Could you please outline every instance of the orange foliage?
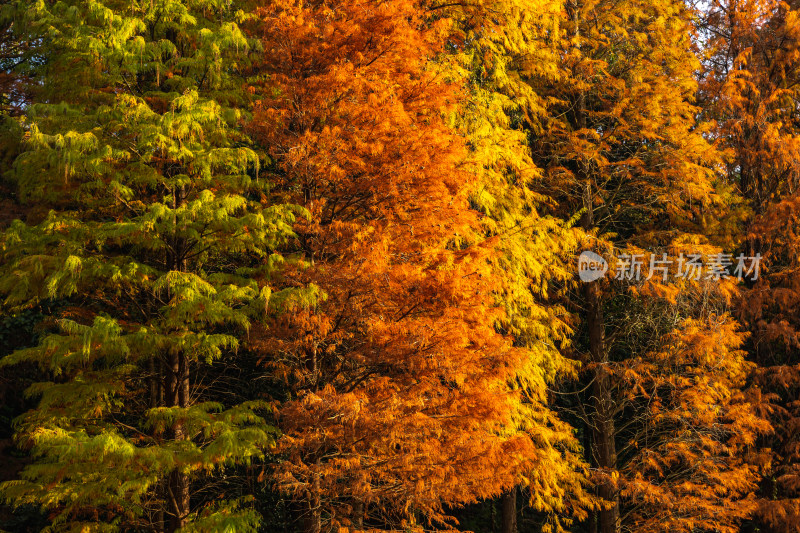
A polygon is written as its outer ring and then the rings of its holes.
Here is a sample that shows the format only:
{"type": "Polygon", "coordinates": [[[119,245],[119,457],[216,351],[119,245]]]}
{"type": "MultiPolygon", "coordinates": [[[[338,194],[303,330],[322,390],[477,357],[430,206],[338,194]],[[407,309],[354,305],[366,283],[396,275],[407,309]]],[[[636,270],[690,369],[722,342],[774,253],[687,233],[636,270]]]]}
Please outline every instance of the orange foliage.
{"type": "Polygon", "coordinates": [[[741,319],[753,331],[752,354],[759,367],[755,375],[755,382],[761,397],[761,408],[772,420],[775,431],[773,438],[763,444],[773,453],[765,479],[758,516],[773,532],[794,532],[800,520],[800,393],[800,361],[796,355],[800,344],[800,319],[797,313],[800,298],[800,198],[792,196],[785,200],[765,206],[763,215],[756,220],[753,226],[750,242],[759,246],[764,256],[761,277],[752,287],[744,291],[739,306],[741,319]]]}
{"type": "Polygon", "coordinates": [[[775,434],[759,443],[771,456],[760,490],[760,504],[755,520],[758,527],[777,532],[796,531],[800,520],[800,444],[796,436],[800,427],[800,361],[797,356],[800,322],[796,317],[800,293],[799,233],[797,188],[800,184],[800,138],[797,134],[797,100],[800,95],[800,14],[795,3],[775,0],[752,0],[741,2],[718,0],[709,6],[702,29],[708,37],[709,54],[702,89],[708,114],[717,120],[716,135],[729,156],[728,173],[737,183],[754,216],[743,246],[748,255],[763,254],[761,277],[744,290],[738,303],[740,319],[753,334],[748,348],[758,368],[754,375],[753,397],[775,428],[775,434]]]}
{"type": "Polygon", "coordinates": [[[750,516],[757,504],[753,495],[759,478],[758,464],[751,456],[757,438],[771,430],[767,421],[759,417],[742,389],[753,364],[745,361],[745,353],[740,348],[746,336],[737,330],[738,324],[729,317],[712,316],[706,319],[687,319],[663,339],[659,351],[625,361],[619,370],[633,418],[619,432],[629,440],[619,453],[628,459],[621,473],[621,492],[631,510],[628,519],[633,529],[639,531],[690,532],[701,530],[735,533],[739,531],[739,523],[750,516]]]}
{"type": "Polygon", "coordinates": [[[463,98],[458,87],[448,82],[432,59],[438,51],[443,23],[426,28],[413,2],[405,0],[389,3],[366,1],[300,5],[283,1],[260,11],[257,32],[265,51],[256,71],[269,82],[252,86],[257,101],[250,131],[271,153],[276,196],[307,208],[310,217],[296,226],[298,262],[287,265],[275,285],[308,287],[308,301],[288,300],[276,304],[292,310],[272,323],[261,347],[271,368],[291,382],[293,394],[277,411],[283,436],[278,449],[287,459],[279,465],[279,486],[310,506],[311,531],[321,525],[360,527],[363,508],[369,522],[386,527],[412,527],[417,512],[435,521],[443,519],[443,506],[493,496],[512,486],[537,453],[528,434],[510,429],[522,399],[507,386],[524,355],[492,327],[500,315],[489,293],[487,254],[492,254],[493,241],[466,248],[465,238],[474,234],[479,222],[466,201],[474,177],[461,166],[467,155],[463,139],[453,133],[442,116],[463,98]]]}

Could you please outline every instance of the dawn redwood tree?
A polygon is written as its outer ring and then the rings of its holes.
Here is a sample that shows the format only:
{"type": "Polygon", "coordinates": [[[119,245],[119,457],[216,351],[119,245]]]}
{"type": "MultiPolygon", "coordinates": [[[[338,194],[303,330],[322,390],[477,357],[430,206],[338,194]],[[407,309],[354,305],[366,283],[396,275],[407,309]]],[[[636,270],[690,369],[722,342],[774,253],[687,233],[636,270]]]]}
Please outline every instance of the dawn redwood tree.
{"type": "MultiPolygon", "coordinates": [[[[453,21],[446,48],[449,54],[437,60],[448,61],[454,76],[465,80],[468,94],[459,112],[457,124],[467,137],[471,164],[478,176],[469,201],[480,211],[483,235],[497,238],[500,254],[492,262],[497,287],[492,292],[506,311],[501,325],[527,352],[527,365],[513,383],[531,397],[531,418],[518,421],[535,435],[543,420],[542,414],[552,407],[552,396],[545,393],[557,380],[574,378],[577,365],[560,351],[571,342],[573,320],[556,298],[573,282],[573,258],[583,232],[569,221],[547,213],[554,201],[542,184],[543,172],[533,161],[528,143],[530,133],[540,130],[547,115],[548,101],[527,81],[532,78],[553,79],[559,69],[558,33],[553,30],[559,26],[563,3],[549,0],[503,0],[495,2],[429,3],[425,5],[435,16],[448,18],[453,21]]],[[[574,518],[583,519],[593,504],[585,489],[587,464],[582,461],[574,429],[550,414],[548,423],[563,430],[558,446],[563,455],[550,454],[532,470],[518,473],[524,498],[522,506],[544,527],[570,526],[574,518]]],[[[501,531],[514,531],[517,520],[516,489],[505,494],[499,504],[501,531]]]]}
{"type": "Polygon", "coordinates": [[[619,326],[616,353],[627,352],[627,357],[618,359],[611,366],[611,391],[615,401],[618,468],[617,483],[620,489],[621,522],[634,531],[681,532],[710,531],[736,533],[757,507],[755,493],[763,458],[755,448],[759,437],[768,434],[771,428],[766,419],[759,414],[747,385],[753,366],[742,349],[746,335],[737,321],[727,313],[729,306],[724,293],[710,279],[698,287],[684,286],[676,301],[664,302],[649,298],[624,301],[629,311],[621,314],[625,323],[619,326]]]}
{"type": "MultiPolygon", "coordinates": [[[[583,245],[608,257],[622,253],[665,253],[675,261],[679,253],[693,250],[714,253],[730,242],[729,206],[734,196],[726,183],[714,181],[722,159],[705,137],[711,126],[696,121],[699,109],[691,103],[698,86],[693,73],[701,66],[692,51],[690,13],[680,1],[567,1],[559,25],[563,32],[552,42],[558,53],[557,72],[530,75],[529,82],[548,105],[546,118],[530,125],[533,161],[545,171],[540,190],[555,200],[553,211],[567,220],[580,216],[578,223],[587,236],[583,245]]],[[[588,459],[594,468],[593,483],[605,504],[586,524],[592,532],[615,533],[627,528],[686,530],[704,525],[721,509],[738,508],[719,523],[729,531],[752,510],[751,493],[759,476],[742,457],[759,433],[768,429],[739,391],[745,366],[736,338],[719,348],[719,357],[736,354],[730,368],[694,363],[695,354],[681,345],[680,328],[699,328],[695,337],[719,338],[720,324],[730,328],[724,305],[715,313],[676,307],[678,295],[704,294],[705,288],[652,281],[636,286],[614,279],[614,261],[607,279],[579,285],[566,299],[580,321],[571,355],[583,363],[582,378],[564,398],[564,413],[578,426],[588,459]],[[720,407],[700,419],[699,435],[680,432],[682,442],[664,441],[670,430],[653,428],[654,420],[677,431],[679,422],[692,419],[680,410],[689,405],[691,387],[670,377],[683,364],[702,374],[686,378],[725,383],[731,392],[719,395],[720,407]],[[646,515],[658,516],[653,491],[675,500],[668,505],[674,521],[641,520],[646,515]],[[651,328],[635,329],[649,318],[631,313],[631,309],[654,309],[677,318],[674,322],[655,321],[651,328]],[[703,474],[693,478],[677,459],[689,460],[692,455],[714,457],[703,464],[703,474]],[[672,413],[658,415],[649,411],[653,404],[645,399],[657,391],[669,396],[661,405],[672,413]],[[729,425],[731,413],[747,413],[744,436],[732,436],[739,427],[729,425]],[[630,390],[626,386],[638,382],[648,383],[630,390]],[[636,438],[657,433],[659,438],[636,438]],[[660,470],[649,461],[661,462],[660,470]]]]}
{"type": "Polygon", "coordinates": [[[800,302],[800,264],[798,260],[800,227],[800,198],[793,194],[783,200],[765,205],[763,214],[751,225],[750,242],[757,242],[763,257],[759,280],[750,288],[743,291],[738,303],[738,309],[743,322],[750,327],[751,339],[748,345],[751,359],[759,365],[754,374],[754,396],[772,423],[775,431],[760,444],[770,452],[765,464],[766,468],[761,486],[758,512],[753,521],[758,526],[781,533],[794,531],[800,523],[800,420],[800,324],[797,315],[797,307],[800,302]]]}
{"type": "Polygon", "coordinates": [[[264,401],[208,401],[215,385],[208,381],[208,369],[218,361],[235,366],[240,338],[265,315],[270,293],[263,280],[277,260],[263,261],[291,235],[295,208],[262,203],[267,184],[256,176],[260,158],[237,128],[245,102],[238,70],[251,46],[236,24],[240,16],[228,2],[160,0],[141,3],[110,0],[18,3],[16,16],[30,41],[47,42],[48,58],[33,71],[37,97],[20,120],[23,147],[10,172],[21,200],[38,205],[25,222],[17,220],[0,236],[0,289],[4,311],[20,311],[56,299],[65,311],[49,317],[40,345],[9,354],[0,364],[38,363],[50,377],[27,390],[39,405],[18,421],[17,443],[33,455],[20,479],[2,484],[2,495],[16,505],[33,504],[46,509],[55,530],[255,531],[259,516],[244,504],[247,494],[235,481],[219,482],[226,468],[249,464],[273,444],[274,431],[264,420],[264,401]]]}
{"type": "Polygon", "coordinates": [[[798,292],[798,188],[800,184],[800,117],[796,103],[800,95],[800,7],[797,3],[772,0],[751,0],[746,2],[714,1],[704,8],[700,36],[707,55],[701,88],[705,112],[716,121],[715,136],[728,153],[727,178],[736,184],[751,215],[743,224],[741,249],[751,255],[762,254],[760,278],[743,290],[737,303],[738,316],[752,333],[747,344],[750,359],[758,365],[753,377],[753,395],[772,423],[774,432],[759,444],[769,452],[759,493],[759,507],[752,526],[781,533],[796,530],[800,521],[800,441],[797,436],[800,419],[798,404],[800,397],[800,323],[797,319],[798,292]]]}
{"type": "MultiPolygon", "coordinates": [[[[281,301],[282,312],[258,340],[265,364],[292,389],[276,411],[283,434],[277,447],[284,460],[277,466],[278,485],[297,502],[305,530],[422,527],[421,517],[433,527],[446,527],[446,507],[496,496],[529,478],[541,491],[542,507],[557,507],[561,495],[557,480],[576,476],[564,455],[572,440],[567,428],[543,405],[548,360],[562,366],[549,347],[536,352],[512,346],[511,337],[497,332],[500,325],[514,323],[496,302],[496,294],[508,288],[495,265],[506,257],[497,237],[489,239],[468,198],[475,192],[478,173],[461,135],[444,119],[461,107],[466,95],[443,52],[452,28],[446,17],[432,23],[417,3],[405,0],[388,3],[365,1],[309,4],[282,0],[262,9],[252,31],[263,42],[263,60],[253,69],[255,109],[249,132],[268,149],[274,164],[268,169],[277,201],[301,204],[311,215],[295,224],[297,241],[283,253],[294,259],[282,274],[282,286],[303,289],[302,295],[281,301]]],[[[538,339],[563,329],[556,319],[542,320],[542,307],[525,311],[541,324],[538,339]]],[[[524,205],[509,216],[523,218],[524,205]]]]}
{"type": "Polygon", "coordinates": [[[768,204],[777,202],[796,191],[800,185],[800,140],[798,136],[798,112],[793,102],[798,96],[797,82],[800,77],[800,24],[796,5],[778,0],[751,0],[740,2],[716,0],[699,12],[703,15],[697,31],[698,41],[705,57],[700,92],[704,115],[716,122],[714,133],[727,156],[727,177],[737,185],[747,204],[757,214],[762,214],[768,204]]]}

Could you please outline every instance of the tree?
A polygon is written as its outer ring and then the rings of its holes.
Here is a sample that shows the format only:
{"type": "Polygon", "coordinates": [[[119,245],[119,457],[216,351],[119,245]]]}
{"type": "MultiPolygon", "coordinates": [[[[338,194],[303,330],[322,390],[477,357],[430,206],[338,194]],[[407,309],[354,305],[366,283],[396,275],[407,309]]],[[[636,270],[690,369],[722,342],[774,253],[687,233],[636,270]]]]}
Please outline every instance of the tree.
{"type": "Polygon", "coordinates": [[[680,303],[679,312],[670,313],[664,320],[675,323],[675,328],[659,340],[654,351],[635,356],[615,366],[614,371],[618,375],[616,395],[625,415],[617,429],[622,444],[618,449],[620,464],[619,483],[624,512],[622,518],[634,530],[663,531],[715,531],[735,533],[756,508],[755,494],[761,463],[753,450],[758,438],[771,430],[765,418],[759,417],[745,386],[753,364],[746,361],[742,346],[745,336],[737,322],[728,315],[715,315],[713,302],[699,317],[696,308],[704,305],[699,294],[680,303]]]}
{"type": "Polygon", "coordinates": [[[785,200],[765,206],[764,214],[753,223],[751,240],[758,242],[764,258],[758,281],[741,295],[737,308],[743,321],[751,329],[750,356],[759,366],[754,373],[754,393],[763,411],[773,423],[775,432],[760,444],[769,452],[764,479],[760,492],[759,509],[754,521],[757,526],[767,527],[776,532],[787,532],[795,529],[800,518],[800,484],[797,430],[800,419],[797,400],[800,389],[800,366],[797,355],[799,328],[795,311],[798,299],[798,264],[797,259],[798,197],[792,196],[785,200]]]}
{"type": "Polygon", "coordinates": [[[49,330],[36,347],[16,351],[2,360],[3,365],[34,361],[49,373],[49,380],[29,387],[28,394],[39,398],[38,407],[20,419],[17,440],[35,457],[20,479],[2,484],[3,496],[18,505],[31,502],[50,511],[54,529],[69,531],[151,529],[162,531],[255,530],[259,517],[244,504],[247,494],[233,482],[219,482],[224,469],[250,463],[273,444],[274,432],[264,419],[265,403],[257,398],[227,404],[207,380],[215,361],[235,362],[240,341],[252,324],[264,317],[270,290],[254,281],[277,262],[271,252],[290,237],[296,208],[261,203],[268,184],[256,177],[260,158],[236,127],[245,107],[239,70],[251,45],[238,28],[235,7],[214,2],[162,0],[145,4],[109,1],[18,4],[30,39],[48,41],[48,60],[36,69],[37,99],[23,118],[24,150],[15,160],[12,175],[21,198],[46,209],[28,224],[16,220],[3,234],[0,249],[0,290],[5,310],[22,310],[51,299],[67,301],[66,311],[51,317],[49,330]]]}
{"type": "MultiPolygon", "coordinates": [[[[574,279],[573,258],[583,231],[547,211],[555,203],[543,181],[543,171],[532,160],[528,136],[539,133],[548,113],[546,99],[528,82],[532,78],[553,80],[559,70],[559,19],[562,7],[561,2],[521,0],[493,2],[431,3],[428,8],[438,17],[446,17],[455,23],[446,48],[453,73],[465,80],[469,93],[458,115],[458,126],[466,134],[477,179],[470,201],[480,212],[484,236],[497,237],[500,254],[492,264],[498,287],[494,292],[499,304],[507,310],[501,328],[513,335],[516,344],[527,349],[528,359],[514,382],[533,398],[531,418],[520,421],[522,427],[535,434],[540,429],[541,413],[552,408],[552,394],[545,398],[545,392],[559,380],[574,378],[578,366],[558,349],[568,347],[573,333],[571,317],[557,300],[574,279]]],[[[562,427],[562,455],[550,454],[551,463],[541,462],[531,471],[519,472],[521,486],[528,497],[524,507],[539,515],[535,519],[550,528],[570,525],[573,518],[583,519],[594,504],[585,489],[587,464],[582,461],[574,429],[559,421],[557,415],[549,415],[555,427],[562,427]],[[554,473],[558,479],[555,492],[551,480],[554,473]]],[[[517,520],[516,489],[505,494],[500,502],[501,530],[514,530],[517,520]]]]}
{"type": "Polygon", "coordinates": [[[751,215],[741,226],[741,247],[748,255],[763,255],[758,279],[744,288],[737,304],[738,316],[752,334],[747,346],[751,361],[759,365],[753,374],[753,398],[776,429],[759,443],[769,456],[765,461],[764,479],[759,490],[759,508],[752,525],[778,532],[795,530],[800,518],[800,502],[796,429],[798,424],[797,395],[800,372],[798,367],[796,306],[797,294],[796,224],[798,179],[800,179],[797,101],[799,76],[797,59],[800,55],[800,23],[796,2],[765,1],[713,2],[705,9],[701,37],[707,53],[702,88],[706,113],[716,120],[715,136],[728,153],[727,173],[730,181],[738,186],[751,215]]]}
{"type": "Polygon", "coordinates": [[[796,11],[787,3],[774,0],[758,0],[745,2],[712,2],[705,11],[699,35],[706,56],[701,91],[706,116],[716,121],[715,135],[729,156],[727,172],[756,214],[762,213],[768,203],[777,201],[798,187],[798,139],[796,131],[797,115],[792,100],[797,94],[796,82],[799,74],[797,68],[799,29],[796,11]]]}
{"type": "Polygon", "coordinates": [[[465,99],[442,48],[450,29],[446,18],[426,24],[426,12],[413,2],[380,3],[367,1],[313,4],[278,2],[260,11],[260,24],[251,31],[262,39],[265,60],[254,70],[257,105],[249,132],[270,150],[276,201],[299,203],[312,215],[296,224],[297,244],[283,253],[298,258],[284,273],[283,286],[306,289],[306,298],[285,300],[283,312],[261,339],[265,362],[277,376],[284,376],[293,393],[276,410],[283,435],[278,448],[287,460],[278,466],[279,485],[302,506],[307,532],[330,527],[416,527],[420,514],[434,526],[445,525],[446,508],[499,495],[533,471],[551,507],[560,495],[554,480],[575,476],[563,455],[571,440],[569,430],[543,407],[543,387],[527,398],[520,387],[511,386],[526,368],[539,387],[531,352],[512,346],[510,338],[497,332],[494,325],[510,323],[505,312],[495,304],[494,292],[503,290],[492,262],[503,261],[494,239],[479,238],[483,228],[467,202],[477,180],[462,138],[443,119],[465,99]],[[550,473],[538,468],[552,464],[550,473]]]}
{"type": "MultiPolygon", "coordinates": [[[[579,223],[587,236],[585,246],[607,256],[662,251],[675,261],[679,253],[701,248],[706,254],[720,251],[716,246],[730,243],[731,228],[715,222],[734,198],[728,185],[714,180],[722,160],[705,137],[711,127],[696,120],[699,109],[691,103],[697,86],[693,73],[700,66],[690,43],[691,14],[680,2],[590,2],[568,2],[560,23],[565,34],[553,44],[560,53],[558,74],[532,76],[529,82],[549,105],[546,120],[532,128],[533,161],[546,172],[541,188],[557,202],[552,211],[567,219],[580,215],[579,223]]],[[[633,439],[642,450],[635,453],[628,447],[630,437],[655,431],[644,389],[635,402],[624,386],[643,378],[654,389],[673,387],[665,406],[677,418],[686,392],[669,384],[671,368],[664,366],[661,339],[675,338],[670,332],[686,319],[711,339],[719,327],[709,314],[677,313],[680,321],[650,329],[632,345],[626,337],[636,323],[647,320],[628,311],[658,308],[662,313],[674,305],[681,288],[652,280],[638,287],[608,279],[582,285],[568,297],[581,321],[573,355],[583,362],[583,378],[565,398],[565,413],[580,429],[588,459],[596,469],[593,480],[598,494],[607,504],[589,522],[590,531],[615,532],[625,527],[645,527],[638,517],[644,499],[636,480],[649,476],[637,462],[644,455],[670,464],[674,443],[633,439]]],[[[745,502],[757,476],[753,468],[739,468],[739,457],[725,458],[730,433],[711,430],[727,423],[726,412],[749,409],[736,388],[742,386],[740,367],[733,368],[728,375],[716,375],[715,367],[708,367],[706,379],[728,383],[733,391],[706,429],[718,440],[700,453],[712,453],[723,474],[692,479],[685,470],[652,482],[677,499],[673,510],[682,509],[670,526],[680,531],[701,523],[719,497],[714,491],[723,491],[729,502],[745,502]],[[681,483],[698,484],[692,493],[676,490],[681,483]],[[702,507],[693,498],[702,493],[707,500],[702,507]]],[[[765,427],[752,412],[745,442],[751,442],[765,427]]],[[[681,290],[691,292],[702,290],[688,285],[681,290]]],[[[676,340],[662,341],[674,348],[676,340]]]]}

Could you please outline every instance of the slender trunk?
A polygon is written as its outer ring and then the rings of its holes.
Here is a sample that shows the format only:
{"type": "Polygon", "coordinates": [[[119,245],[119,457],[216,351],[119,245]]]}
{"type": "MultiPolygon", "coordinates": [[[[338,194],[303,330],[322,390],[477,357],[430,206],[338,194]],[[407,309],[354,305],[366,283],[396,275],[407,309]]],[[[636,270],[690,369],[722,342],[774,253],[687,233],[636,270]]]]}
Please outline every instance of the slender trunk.
{"type": "Polygon", "coordinates": [[[159,374],[155,358],[151,358],[148,362],[148,371],[150,375],[148,380],[149,390],[149,407],[154,408],[159,406],[159,374]]]}
{"type": "MultiPolygon", "coordinates": [[[[149,381],[149,405],[150,409],[159,407],[163,405],[163,390],[162,371],[160,363],[156,358],[151,358],[148,363],[148,369],[150,374],[149,381]]],[[[153,515],[153,529],[158,533],[164,533],[165,519],[163,508],[158,508],[153,515]]],[[[166,493],[166,487],[163,482],[159,482],[156,489],[161,497],[164,498],[166,493]]]]}
{"type": "MultiPolygon", "coordinates": [[[[314,477],[306,500],[304,503],[302,511],[303,519],[303,529],[304,533],[320,533],[322,528],[321,515],[320,481],[317,473],[321,462],[318,457],[315,461],[317,468],[313,474],[314,477]]],[[[318,385],[318,366],[317,349],[315,344],[311,356],[311,385],[314,390],[318,385]]]]}
{"type": "Polygon", "coordinates": [[[320,484],[319,478],[317,472],[322,461],[318,457],[315,462],[317,469],[314,473],[314,478],[303,509],[303,529],[304,533],[320,533],[322,528],[321,511],[320,484]]]}
{"type": "MultiPolygon", "coordinates": [[[[175,470],[170,475],[167,488],[167,499],[169,503],[170,521],[168,530],[170,533],[184,526],[190,509],[190,500],[189,481],[187,475],[175,470]]],[[[168,407],[188,407],[189,385],[188,361],[183,354],[172,354],[169,359],[170,363],[167,373],[168,386],[166,388],[168,392],[168,407]]],[[[187,438],[182,423],[176,421],[172,431],[174,440],[179,441],[187,438]]]]}
{"type": "MultiPolygon", "coordinates": [[[[596,367],[593,386],[593,453],[597,466],[609,474],[617,468],[617,462],[613,401],[610,388],[610,379],[607,368],[608,359],[603,344],[604,325],[600,301],[595,284],[587,284],[587,306],[588,316],[587,325],[589,329],[590,351],[596,367]]],[[[615,483],[609,479],[598,485],[598,495],[611,504],[610,508],[598,511],[599,533],[619,533],[621,527],[619,509],[619,496],[615,483]]]]}
{"type": "Polygon", "coordinates": [[[307,502],[307,507],[304,514],[304,524],[303,529],[304,533],[321,533],[321,517],[319,508],[317,506],[316,499],[313,499],[307,502]]]}
{"type": "MultiPolygon", "coordinates": [[[[595,373],[592,390],[593,402],[592,438],[593,442],[592,453],[597,466],[609,473],[617,467],[617,457],[615,444],[614,411],[607,366],[608,360],[605,344],[605,327],[598,282],[585,283],[583,287],[586,306],[586,324],[588,331],[590,357],[595,366],[595,373]]],[[[596,525],[590,525],[590,529],[598,528],[598,533],[619,533],[621,529],[619,509],[619,496],[615,484],[610,479],[597,486],[598,495],[610,504],[609,508],[598,511],[596,525]]],[[[585,212],[581,222],[584,229],[589,230],[595,227],[593,197],[593,186],[590,167],[588,161],[579,161],[579,170],[584,181],[583,201],[585,212]]],[[[587,116],[585,93],[581,90],[578,95],[576,105],[576,125],[578,129],[585,129],[587,116]]],[[[572,14],[576,47],[580,50],[580,6],[578,0],[572,0],[572,14]]],[[[575,72],[576,76],[581,76],[580,72],[575,72]]]]}
{"type": "Polygon", "coordinates": [[[501,533],[517,533],[517,491],[515,487],[501,496],[501,533]]]}
{"type": "Polygon", "coordinates": [[[353,528],[357,531],[363,530],[363,522],[365,511],[364,502],[357,498],[353,505],[353,528]]]}
{"type": "MultiPolygon", "coordinates": [[[[186,525],[188,515],[190,511],[190,489],[188,476],[175,469],[170,475],[167,485],[167,500],[169,504],[170,522],[168,531],[171,533],[186,525]]],[[[185,353],[179,352],[169,355],[169,366],[166,373],[168,384],[166,388],[168,393],[167,406],[185,408],[189,406],[190,387],[189,374],[189,361],[185,353]]],[[[186,272],[186,240],[176,234],[173,239],[171,270],[181,272],[186,272]]],[[[175,441],[185,440],[189,438],[182,423],[178,421],[173,425],[172,436],[175,441]]],[[[186,199],[185,187],[181,186],[174,190],[173,207],[176,209],[184,204],[186,199]]],[[[177,217],[175,221],[177,227],[177,217]]]]}
{"type": "MultiPolygon", "coordinates": [[[[611,382],[608,370],[608,356],[605,344],[605,327],[598,281],[583,284],[590,355],[595,371],[592,389],[593,417],[591,424],[593,446],[592,453],[596,466],[609,474],[617,467],[617,457],[615,440],[614,403],[611,392],[611,382]]],[[[599,533],[619,533],[621,529],[619,509],[619,496],[615,483],[608,479],[597,487],[598,495],[610,504],[609,508],[598,511],[598,521],[599,533]]],[[[584,191],[584,201],[586,212],[584,219],[585,229],[589,229],[594,225],[592,183],[587,178],[584,191]]]]}

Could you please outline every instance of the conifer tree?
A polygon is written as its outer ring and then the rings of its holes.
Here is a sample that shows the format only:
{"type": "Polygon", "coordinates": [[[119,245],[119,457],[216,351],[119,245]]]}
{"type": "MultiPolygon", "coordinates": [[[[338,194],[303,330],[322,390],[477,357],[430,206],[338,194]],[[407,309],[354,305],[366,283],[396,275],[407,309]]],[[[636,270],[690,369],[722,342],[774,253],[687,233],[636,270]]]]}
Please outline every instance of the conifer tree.
{"type": "Polygon", "coordinates": [[[756,410],[745,384],[754,365],[746,361],[742,345],[746,336],[739,324],[726,312],[727,304],[717,289],[707,281],[702,288],[684,287],[676,302],[632,301],[630,312],[621,315],[629,322],[615,351],[630,350],[630,355],[612,366],[612,391],[618,416],[616,429],[622,523],[632,530],[673,532],[714,531],[735,533],[757,508],[755,494],[762,460],[754,449],[758,438],[771,430],[770,425],[756,410]]]}
{"type": "Polygon", "coordinates": [[[752,333],[747,346],[751,358],[758,366],[753,377],[753,398],[772,422],[775,431],[759,443],[769,454],[761,487],[758,512],[753,521],[753,527],[779,532],[795,531],[800,523],[800,485],[797,429],[800,417],[797,405],[800,376],[797,339],[800,328],[796,316],[798,292],[797,231],[797,192],[800,176],[800,140],[797,108],[800,48],[800,14],[796,3],[771,0],[755,0],[746,2],[715,1],[705,8],[701,36],[707,53],[702,88],[705,112],[716,121],[715,135],[728,154],[727,178],[737,185],[752,216],[742,226],[741,249],[749,255],[761,254],[762,258],[759,278],[744,288],[738,302],[739,317],[752,333]]]}
{"type": "MultiPolygon", "coordinates": [[[[492,222],[480,223],[467,201],[479,186],[476,168],[459,134],[443,118],[459,110],[465,97],[443,47],[453,28],[445,16],[430,23],[425,9],[413,1],[381,3],[368,1],[308,5],[290,1],[275,3],[261,12],[256,34],[262,38],[265,59],[254,73],[268,81],[253,86],[258,100],[251,130],[277,163],[271,169],[280,201],[302,204],[312,217],[297,224],[298,253],[303,262],[285,272],[284,285],[307,288],[307,298],[285,301],[287,310],[261,338],[266,364],[290,383],[293,393],[277,410],[283,435],[279,445],[287,460],[278,467],[280,486],[303,507],[307,532],[330,527],[420,527],[416,515],[425,516],[434,527],[442,527],[446,508],[493,496],[529,479],[541,509],[562,510],[562,478],[576,485],[575,458],[564,458],[573,442],[568,430],[544,405],[545,382],[565,364],[543,340],[564,335],[565,327],[531,297],[513,303],[524,317],[496,306],[495,297],[505,291],[523,293],[544,268],[533,255],[513,260],[513,269],[525,277],[516,288],[498,275],[498,264],[509,264],[508,252],[485,238],[485,225],[493,224],[495,235],[531,218],[529,188],[514,192],[521,204],[500,207],[492,222]],[[503,324],[530,347],[513,347],[494,327],[503,324]]],[[[513,150],[519,150],[520,135],[509,128],[506,134],[513,150]]],[[[498,165],[479,163],[498,179],[506,180],[498,165]]],[[[496,184],[491,195],[505,194],[496,184]]]]}
{"type": "Polygon", "coordinates": [[[54,530],[255,531],[259,517],[246,507],[243,488],[220,482],[227,468],[250,463],[272,445],[274,432],[264,419],[266,405],[257,398],[231,404],[214,394],[207,369],[218,361],[233,361],[248,329],[264,317],[270,298],[267,278],[280,259],[271,253],[291,235],[296,209],[263,203],[267,183],[256,176],[260,158],[237,128],[247,101],[242,95],[239,73],[252,46],[237,26],[242,14],[227,2],[162,0],[139,2],[108,1],[18,2],[16,16],[29,31],[28,40],[47,43],[48,59],[35,67],[36,99],[22,119],[23,149],[10,172],[21,199],[38,206],[27,222],[14,221],[0,239],[0,291],[4,310],[21,310],[53,299],[66,302],[66,311],[54,316],[39,346],[16,351],[1,361],[5,365],[34,361],[49,373],[50,380],[31,386],[27,393],[38,400],[38,407],[19,419],[17,440],[34,458],[18,480],[2,484],[3,496],[16,505],[33,504],[48,510],[54,530]]]}
{"type": "MultiPolygon", "coordinates": [[[[700,66],[690,43],[690,14],[680,2],[568,2],[560,26],[565,33],[555,44],[561,56],[555,76],[533,76],[529,82],[548,104],[548,116],[532,136],[533,160],[546,171],[542,186],[556,201],[555,212],[568,219],[580,213],[579,225],[587,235],[585,246],[607,256],[662,251],[673,258],[693,247],[713,254],[731,230],[715,222],[732,193],[714,179],[720,156],[704,137],[710,126],[695,122],[698,109],[691,102],[697,86],[693,73],[700,66]]],[[[588,459],[596,469],[593,480],[605,506],[587,524],[590,530],[611,533],[627,528],[667,527],[671,530],[687,530],[708,522],[718,506],[745,505],[758,477],[755,469],[728,454],[734,441],[744,450],[766,426],[739,393],[746,367],[734,339],[719,350],[737,354],[731,369],[705,366],[706,379],[727,384],[731,392],[719,395],[720,407],[704,422],[702,433],[715,439],[696,447],[687,433],[679,441],[639,438],[635,435],[652,435],[654,419],[675,425],[689,399],[686,387],[671,382],[676,365],[664,361],[692,361],[696,354],[684,348],[677,330],[690,324],[701,331],[692,340],[717,337],[721,322],[712,313],[674,308],[677,294],[704,292],[689,285],[681,288],[651,281],[631,291],[626,283],[613,280],[616,265],[606,280],[582,284],[569,298],[581,322],[573,354],[583,363],[583,379],[566,398],[565,411],[580,428],[588,459]],[[647,329],[633,344],[627,337],[636,324],[647,318],[628,311],[649,308],[676,315],[679,321],[647,329]],[[654,513],[645,486],[675,500],[669,507],[674,521],[644,521],[640,518],[654,513]],[[695,478],[675,460],[696,454],[715,457],[703,465],[703,474],[695,478]],[[733,439],[732,429],[713,431],[726,425],[732,412],[748,414],[744,434],[733,439]],[[671,398],[660,405],[671,413],[651,414],[646,397],[657,390],[671,398]],[[672,469],[646,470],[642,456],[672,469]],[[626,390],[639,379],[649,383],[641,389],[626,390]]],[[[735,524],[746,515],[746,511],[725,518],[735,524]]],[[[724,316],[724,305],[716,315],[724,316]]]]}
{"type": "Polygon", "coordinates": [[[750,242],[757,242],[762,258],[759,280],[741,294],[738,304],[740,316],[752,333],[748,347],[752,360],[759,365],[754,374],[753,398],[772,422],[774,432],[759,443],[770,455],[764,460],[766,469],[761,487],[758,512],[753,521],[756,526],[781,533],[795,530],[800,522],[800,452],[798,433],[800,414],[797,403],[800,396],[800,362],[797,353],[800,330],[796,310],[800,296],[799,287],[798,241],[800,201],[795,194],[783,200],[765,205],[762,217],[756,219],[750,229],[750,242]]]}
{"type": "MultiPolygon", "coordinates": [[[[543,172],[532,160],[527,136],[538,129],[547,116],[547,101],[527,82],[531,78],[552,79],[558,69],[557,32],[562,6],[560,2],[525,0],[432,5],[435,14],[453,20],[453,29],[448,41],[453,71],[466,80],[469,95],[459,115],[459,126],[467,135],[472,163],[478,178],[470,201],[481,211],[484,236],[496,236],[501,254],[494,262],[495,296],[507,312],[501,329],[512,334],[517,344],[527,349],[528,359],[514,382],[533,398],[530,418],[519,422],[535,434],[553,397],[545,398],[545,392],[556,380],[574,378],[576,365],[558,350],[568,345],[572,334],[569,315],[554,297],[573,279],[572,260],[582,232],[565,220],[545,214],[553,202],[542,182],[543,172]]],[[[526,507],[549,516],[548,525],[560,524],[557,514],[585,517],[585,510],[593,505],[584,490],[586,466],[575,453],[578,443],[572,429],[550,413],[548,423],[564,429],[561,443],[563,454],[556,463],[538,465],[533,471],[519,473],[526,507]],[[550,490],[554,479],[559,491],[550,490]]],[[[505,495],[501,505],[503,531],[514,529],[517,510],[514,490],[505,495]]]]}

